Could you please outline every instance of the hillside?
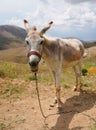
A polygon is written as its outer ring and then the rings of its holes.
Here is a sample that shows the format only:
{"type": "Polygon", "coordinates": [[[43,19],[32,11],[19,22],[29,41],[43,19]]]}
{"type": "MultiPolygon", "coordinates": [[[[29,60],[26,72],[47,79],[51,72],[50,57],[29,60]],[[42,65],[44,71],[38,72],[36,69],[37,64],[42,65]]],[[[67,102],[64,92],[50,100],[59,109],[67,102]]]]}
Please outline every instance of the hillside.
{"type": "Polygon", "coordinates": [[[0,26],[0,50],[12,48],[18,46],[18,44],[20,44],[24,43],[24,39],[26,35],[26,33],[24,29],[16,26],[8,25],[4,25],[0,26]]]}
{"type": "MultiPolygon", "coordinates": [[[[27,62],[26,53],[27,53],[26,51],[26,47],[24,47],[25,43],[24,45],[25,41],[24,40],[26,36],[26,31],[22,28],[16,26],[8,25],[4,25],[0,26],[0,60],[3,61],[10,61],[18,63],[25,63],[27,62]]],[[[88,42],[82,41],[85,45],[87,48],[91,46],[89,45],[94,45],[92,46],[96,45],[96,42],[94,41],[90,41],[88,42]]],[[[91,48],[87,49],[88,54],[93,55],[94,55],[94,52],[96,55],[95,51],[96,53],[96,46],[95,48],[93,47],[90,49],[91,48]],[[89,53],[91,50],[91,54],[89,53]]]]}
{"type": "MultiPolygon", "coordinates": [[[[1,25],[0,28],[0,50],[9,49],[9,48],[13,48],[16,47],[14,48],[18,47],[18,43],[20,45],[25,42],[24,41],[26,35],[26,31],[22,28],[17,26],[9,25],[1,25]]],[[[95,46],[94,45],[96,46],[96,41],[83,41],[81,40],[84,44],[85,47],[88,48],[91,46],[95,46]]]]}
{"type": "Polygon", "coordinates": [[[27,54],[26,47],[18,45],[20,46],[16,48],[5,49],[7,50],[1,50],[0,53],[0,61],[8,61],[18,63],[27,63],[27,55],[26,57],[27,54]]]}
{"type": "Polygon", "coordinates": [[[82,41],[84,45],[85,48],[89,48],[93,46],[93,47],[96,46],[96,41],[82,41]]]}

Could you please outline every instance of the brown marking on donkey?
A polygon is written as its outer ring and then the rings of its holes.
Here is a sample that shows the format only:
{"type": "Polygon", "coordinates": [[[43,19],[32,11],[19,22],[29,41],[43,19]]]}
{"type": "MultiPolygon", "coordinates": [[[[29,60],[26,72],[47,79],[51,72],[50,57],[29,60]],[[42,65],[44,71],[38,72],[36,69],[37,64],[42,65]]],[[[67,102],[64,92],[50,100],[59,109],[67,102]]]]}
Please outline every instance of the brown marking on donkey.
{"type": "Polygon", "coordinates": [[[84,54],[84,47],[82,43],[77,39],[66,39],[58,38],[48,37],[45,35],[44,35],[47,30],[50,29],[50,28],[53,23],[52,21],[46,26],[41,30],[39,32],[35,26],[31,27],[26,19],[25,21],[24,19],[24,23],[27,33],[28,33],[25,40],[26,40],[27,45],[29,48],[28,56],[29,60],[29,63],[33,72],[37,72],[38,70],[38,65],[40,61],[41,57],[45,60],[53,74],[55,80],[56,96],[55,102],[50,106],[54,106],[57,101],[58,105],[58,110],[60,110],[62,105],[62,103],[60,97],[60,84],[61,72],[63,66],[64,68],[72,66],[74,70],[76,77],[76,84],[74,90],[80,91],[81,89],[81,60],[84,54]],[[77,72],[76,64],[79,68],[77,72]]]}

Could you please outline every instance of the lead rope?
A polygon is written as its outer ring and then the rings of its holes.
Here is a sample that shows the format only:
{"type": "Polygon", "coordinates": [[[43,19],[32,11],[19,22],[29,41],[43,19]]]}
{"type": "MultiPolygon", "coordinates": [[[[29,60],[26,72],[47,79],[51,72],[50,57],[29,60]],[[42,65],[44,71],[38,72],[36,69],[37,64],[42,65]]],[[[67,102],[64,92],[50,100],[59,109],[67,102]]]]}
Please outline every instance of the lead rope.
{"type": "Polygon", "coordinates": [[[59,113],[58,112],[56,113],[50,114],[46,116],[45,115],[42,109],[40,98],[39,89],[38,88],[38,84],[37,73],[35,73],[35,78],[36,84],[36,88],[38,100],[39,105],[41,113],[45,120],[50,116],[60,114],[64,114],[72,112],[78,112],[76,111],[71,110],[69,111],[64,111],[63,113],[63,111],[59,113]]]}
{"type": "MultiPolygon", "coordinates": [[[[46,123],[46,121],[49,116],[53,116],[58,114],[58,113],[56,113],[50,114],[46,116],[43,111],[42,108],[40,98],[39,89],[38,91],[38,86],[37,73],[35,73],[35,74],[36,88],[38,100],[40,110],[42,115],[44,119],[44,124],[46,128],[50,130],[49,126],[48,128],[48,123],[46,123]]],[[[59,113],[59,114],[64,114],[71,113],[75,112],[73,113],[81,113],[79,111],[75,110],[71,110],[69,111],[63,111],[59,113]]],[[[83,116],[87,116],[88,117],[96,123],[96,120],[90,116],[84,113],[82,113],[83,116]]]]}
{"type": "Polygon", "coordinates": [[[50,129],[47,122],[46,121],[49,116],[53,116],[59,114],[64,114],[74,112],[78,112],[73,110],[69,111],[64,111],[63,113],[63,111],[59,113],[56,113],[50,114],[46,116],[43,111],[42,108],[41,104],[39,91],[38,87],[38,83],[37,74],[36,72],[35,74],[36,88],[37,94],[39,106],[41,113],[44,119],[44,124],[47,129],[50,130],[50,129]]]}
{"type": "Polygon", "coordinates": [[[37,95],[39,104],[40,110],[42,115],[46,120],[47,116],[45,116],[44,112],[43,112],[41,104],[39,91],[38,88],[38,82],[37,77],[37,73],[35,73],[36,86],[37,95]]]}
{"type": "Polygon", "coordinates": [[[46,124],[46,119],[47,119],[49,115],[47,116],[45,116],[44,112],[43,112],[41,104],[39,91],[38,86],[37,73],[35,73],[36,88],[37,94],[39,106],[41,113],[44,119],[44,124],[47,129],[49,129],[48,124],[47,122],[46,124]]]}

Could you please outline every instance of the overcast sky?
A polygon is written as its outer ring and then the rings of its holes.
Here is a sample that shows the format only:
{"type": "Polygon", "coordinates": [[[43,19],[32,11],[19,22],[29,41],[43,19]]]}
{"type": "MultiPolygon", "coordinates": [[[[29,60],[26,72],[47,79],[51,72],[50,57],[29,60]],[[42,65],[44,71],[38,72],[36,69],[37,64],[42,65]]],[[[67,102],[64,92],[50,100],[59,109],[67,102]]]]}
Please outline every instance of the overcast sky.
{"type": "Polygon", "coordinates": [[[36,25],[38,28],[42,28],[45,25],[50,21],[52,20],[54,23],[52,27],[48,32],[48,34],[55,36],[62,37],[76,37],[82,40],[96,40],[96,0],[1,0],[0,3],[0,25],[9,24],[18,25],[16,26],[24,27],[23,23],[23,19],[27,19],[32,25],[36,25]]]}

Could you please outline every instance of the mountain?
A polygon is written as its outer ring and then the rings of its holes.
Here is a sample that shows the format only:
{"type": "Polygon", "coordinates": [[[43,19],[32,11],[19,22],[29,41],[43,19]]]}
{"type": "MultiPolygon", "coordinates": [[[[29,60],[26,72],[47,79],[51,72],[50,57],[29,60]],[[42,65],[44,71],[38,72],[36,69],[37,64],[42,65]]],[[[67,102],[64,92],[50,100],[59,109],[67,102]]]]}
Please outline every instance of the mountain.
{"type": "Polygon", "coordinates": [[[83,44],[85,48],[88,48],[96,46],[96,41],[82,41],[83,44]]]}
{"type": "MultiPolygon", "coordinates": [[[[4,26],[0,26],[0,61],[12,61],[18,63],[27,63],[28,61],[26,54],[27,56],[27,50],[25,44],[24,45],[25,41],[24,40],[26,36],[26,31],[22,28],[16,26],[6,25],[2,25],[4,26]]],[[[90,49],[91,49],[90,52],[91,52],[90,54],[93,55],[93,54],[96,55],[96,47],[94,48],[92,47],[92,49],[91,48],[90,48],[89,47],[93,46],[96,46],[96,42],[96,41],[82,41],[84,44],[85,48],[88,48],[88,52],[89,54],[89,50],[90,49]]]]}
{"type": "Polygon", "coordinates": [[[16,26],[8,25],[3,25],[1,26],[0,27],[0,50],[12,48],[17,47],[17,46],[22,44],[23,42],[24,44],[24,40],[26,35],[26,31],[22,28],[16,26]]]}

